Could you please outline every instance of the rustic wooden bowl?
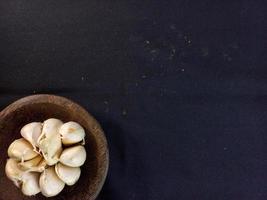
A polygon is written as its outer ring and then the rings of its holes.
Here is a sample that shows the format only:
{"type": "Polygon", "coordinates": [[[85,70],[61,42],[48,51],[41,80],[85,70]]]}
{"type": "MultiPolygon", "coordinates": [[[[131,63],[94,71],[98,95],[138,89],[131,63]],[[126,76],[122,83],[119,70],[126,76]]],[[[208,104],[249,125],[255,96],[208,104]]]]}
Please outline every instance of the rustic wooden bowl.
{"type": "Polygon", "coordinates": [[[86,129],[86,143],[85,147],[87,152],[87,159],[85,163],[81,168],[82,172],[80,179],[74,186],[65,186],[64,190],[57,196],[49,199],[72,200],[94,200],[99,193],[104,183],[107,174],[109,161],[107,142],[103,131],[98,123],[85,109],[73,102],[65,98],[52,95],[33,95],[18,100],[7,107],[0,113],[0,200],[16,200],[39,199],[37,200],[47,199],[39,193],[38,195],[31,197],[24,196],[20,190],[14,186],[12,182],[5,176],[5,165],[7,157],[7,150],[12,141],[20,137],[20,130],[24,124],[34,121],[43,121],[48,118],[57,118],[65,122],[72,120],[81,124],[86,129]]]}

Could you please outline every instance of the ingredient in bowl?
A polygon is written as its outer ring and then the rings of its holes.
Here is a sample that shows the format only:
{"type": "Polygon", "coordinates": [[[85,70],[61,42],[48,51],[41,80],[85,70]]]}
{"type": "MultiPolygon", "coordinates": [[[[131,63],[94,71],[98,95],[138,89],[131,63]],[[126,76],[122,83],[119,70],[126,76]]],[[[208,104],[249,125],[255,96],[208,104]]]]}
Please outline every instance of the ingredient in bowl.
{"type": "Polygon", "coordinates": [[[38,122],[33,122],[26,125],[21,129],[21,133],[22,137],[26,139],[29,143],[30,142],[36,152],[36,147],[38,147],[38,138],[40,137],[42,130],[42,123],[38,122]]]}
{"type": "Polygon", "coordinates": [[[42,173],[40,177],[39,183],[41,191],[41,192],[44,196],[49,197],[55,196],[60,193],[63,189],[65,185],[65,183],[59,178],[55,172],[54,166],[50,167],[43,172],[42,173]]]}
{"type": "Polygon", "coordinates": [[[40,174],[35,172],[27,172],[23,174],[22,179],[22,185],[21,189],[24,195],[31,196],[36,194],[40,192],[39,184],[38,180],[39,181],[40,174]]]}
{"type": "Polygon", "coordinates": [[[60,157],[60,162],[66,165],[66,166],[73,167],[79,167],[83,165],[86,159],[86,152],[85,148],[81,145],[77,145],[79,146],[70,147],[65,149],[62,153],[60,157]]]}
{"type": "Polygon", "coordinates": [[[27,142],[24,138],[20,138],[11,143],[11,144],[8,149],[8,156],[15,159],[23,162],[27,160],[29,160],[37,156],[38,155],[37,153],[33,151],[31,144],[27,142]]]}
{"type": "Polygon", "coordinates": [[[34,158],[30,160],[23,162],[22,162],[18,164],[21,168],[23,170],[29,170],[34,167],[37,167],[42,159],[43,159],[41,155],[39,155],[34,158]]]}
{"type": "Polygon", "coordinates": [[[64,124],[60,119],[50,118],[43,122],[33,122],[25,125],[20,131],[22,138],[14,140],[10,145],[8,149],[8,154],[9,158],[6,163],[5,172],[7,176],[16,186],[20,188],[23,194],[29,196],[35,195],[40,192],[47,197],[57,196],[64,188],[65,184],[70,186],[75,184],[78,180],[81,174],[80,166],[82,166],[86,159],[86,151],[83,145],[85,144],[84,140],[85,132],[82,126],[75,122],[71,121],[64,124]]]}
{"type": "Polygon", "coordinates": [[[83,141],[85,136],[85,132],[83,128],[82,128],[80,124],[71,121],[64,124],[60,127],[59,132],[61,136],[62,140],[62,143],[65,145],[70,145],[83,141]]]}
{"type": "Polygon", "coordinates": [[[5,168],[5,172],[8,178],[18,187],[20,187],[22,176],[24,172],[23,170],[19,168],[18,163],[15,159],[9,158],[7,161],[5,168]]]}
{"type": "Polygon", "coordinates": [[[61,180],[63,181],[68,185],[74,185],[78,180],[80,176],[81,172],[80,168],[78,167],[69,167],[60,163],[57,163],[57,165],[55,165],[55,169],[56,173],[61,180]]]}
{"type": "Polygon", "coordinates": [[[63,122],[57,119],[52,118],[45,121],[44,122],[42,132],[39,138],[38,139],[38,143],[40,150],[47,161],[47,165],[51,166],[57,163],[59,159],[59,157],[62,151],[62,145],[60,135],[58,131],[61,125],[62,127],[63,123],[63,122]]]}

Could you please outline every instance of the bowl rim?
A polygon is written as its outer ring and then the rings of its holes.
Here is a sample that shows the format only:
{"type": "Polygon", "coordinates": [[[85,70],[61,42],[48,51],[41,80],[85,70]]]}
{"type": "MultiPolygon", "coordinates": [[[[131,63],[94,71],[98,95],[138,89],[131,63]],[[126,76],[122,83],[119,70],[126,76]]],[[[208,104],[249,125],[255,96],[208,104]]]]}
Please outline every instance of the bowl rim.
{"type": "Polygon", "coordinates": [[[4,118],[9,113],[14,111],[17,109],[29,104],[44,103],[52,103],[61,106],[63,104],[67,106],[73,106],[87,118],[89,118],[92,120],[92,124],[94,124],[94,132],[97,132],[98,139],[100,139],[101,143],[105,150],[101,155],[99,159],[98,163],[102,163],[101,167],[101,171],[99,172],[101,180],[98,182],[95,190],[92,196],[90,196],[90,199],[96,199],[100,192],[103,187],[104,184],[107,177],[109,166],[109,150],[107,140],[104,132],[98,121],[84,108],[80,105],[72,100],[69,99],[65,97],[51,94],[37,94],[35,95],[31,95],[23,97],[15,101],[7,106],[1,111],[0,112],[0,120],[4,118]]]}

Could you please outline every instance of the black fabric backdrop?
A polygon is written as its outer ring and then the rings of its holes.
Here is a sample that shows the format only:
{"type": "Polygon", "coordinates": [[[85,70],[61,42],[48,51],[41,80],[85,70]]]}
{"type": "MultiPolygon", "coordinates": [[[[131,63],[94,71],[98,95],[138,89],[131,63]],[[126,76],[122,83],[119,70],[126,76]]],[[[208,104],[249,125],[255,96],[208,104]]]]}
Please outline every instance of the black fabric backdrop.
{"type": "Polygon", "coordinates": [[[81,104],[98,119],[105,131],[109,143],[111,164],[106,183],[98,199],[103,200],[238,200],[267,200],[267,98],[266,39],[267,27],[264,1],[206,1],[194,1],[178,0],[174,1],[90,0],[65,1],[61,0],[1,0],[0,6],[0,109],[18,98],[35,93],[50,93],[65,96],[81,104]]]}

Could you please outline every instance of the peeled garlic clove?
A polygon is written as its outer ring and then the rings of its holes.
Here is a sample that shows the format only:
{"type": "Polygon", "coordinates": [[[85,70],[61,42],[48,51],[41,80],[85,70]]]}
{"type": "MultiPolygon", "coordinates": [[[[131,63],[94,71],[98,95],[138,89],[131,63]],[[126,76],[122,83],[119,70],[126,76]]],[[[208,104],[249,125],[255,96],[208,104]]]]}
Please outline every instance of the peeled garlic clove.
{"type": "Polygon", "coordinates": [[[48,165],[51,166],[55,164],[59,161],[59,157],[62,151],[62,149],[60,137],[55,137],[53,138],[47,138],[43,140],[39,143],[39,147],[48,165]]]}
{"type": "Polygon", "coordinates": [[[38,154],[32,150],[32,148],[31,144],[24,139],[23,137],[12,142],[8,149],[8,156],[15,159],[23,161],[25,160],[29,160],[37,156],[38,154]]]}
{"type": "Polygon", "coordinates": [[[42,161],[38,164],[39,165],[34,168],[33,167],[31,171],[42,172],[44,171],[47,165],[46,161],[44,160],[46,159],[42,159],[42,161]]]}
{"type": "Polygon", "coordinates": [[[68,185],[74,185],[78,180],[80,176],[81,172],[80,168],[78,167],[69,167],[60,163],[56,163],[58,164],[55,166],[56,175],[57,173],[58,177],[68,185]]]}
{"type": "Polygon", "coordinates": [[[20,166],[22,170],[30,170],[35,167],[37,167],[41,160],[42,160],[42,156],[38,155],[38,156],[30,160],[20,163],[19,162],[19,166],[20,166]]]}
{"type": "Polygon", "coordinates": [[[66,123],[65,123],[60,127],[59,132],[61,136],[62,142],[65,145],[69,145],[77,143],[83,140],[84,140],[85,134],[85,132],[82,126],[75,122],[71,121],[66,123]]]}
{"type": "Polygon", "coordinates": [[[49,119],[44,122],[42,131],[41,135],[38,140],[38,143],[40,150],[42,153],[48,165],[52,166],[58,162],[60,153],[62,152],[62,145],[60,135],[58,131],[63,122],[57,119],[52,118],[50,119],[49,119]]]}
{"type": "Polygon", "coordinates": [[[61,120],[53,118],[51,118],[44,121],[43,126],[43,128],[40,136],[38,140],[41,140],[43,137],[48,138],[55,136],[53,135],[58,135],[58,131],[59,129],[63,124],[63,122],[61,120]]]}
{"type": "Polygon", "coordinates": [[[54,167],[50,167],[43,172],[42,173],[40,177],[39,183],[41,191],[44,196],[49,197],[55,196],[60,193],[63,189],[65,185],[65,184],[57,175],[55,171],[54,167]]]}
{"type": "Polygon", "coordinates": [[[24,171],[23,171],[19,168],[18,163],[15,159],[10,158],[10,159],[7,160],[5,168],[5,172],[8,178],[18,187],[20,187],[22,177],[24,173],[24,171]]]}
{"type": "Polygon", "coordinates": [[[70,167],[79,167],[83,165],[86,159],[86,152],[85,148],[81,145],[79,145],[77,146],[71,147],[64,149],[60,157],[60,161],[61,163],[70,167]]]}
{"type": "Polygon", "coordinates": [[[34,148],[35,150],[37,146],[38,148],[38,144],[37,141],[41,134],[42,130],[42,123],[38,122],[33,122],[31,123],[30,123],[26,125],[21,129],[21,133],[22,137],[26,139],[27,141],[31,143],[31,144],[34,148]]]}
{"type": "Polygon", "coordinates": [[[38,165],[36,166],[34,166],[28,169],[27,172],[37,172],[41,173],[42,172],[46,169],[47,165],[46,161],[44,160],[46,159],[42,159],[38,165]]]}
{"type": "Polygon", "coordinates": [[[41,172],[43,172],[45,169],[47,165],[45,158],[44,160],[43,158],[36,168],[34,168],[34,171],[41,172]]]}
{"type": "Polygon", "coordinates": [[[40,192],[39,181],[39,177],[40,177],[39,173],[31,172],[26,172],[22,177],[22,185],[21,189],[24,195],[30,196],[35,195],[40,192]]]}

